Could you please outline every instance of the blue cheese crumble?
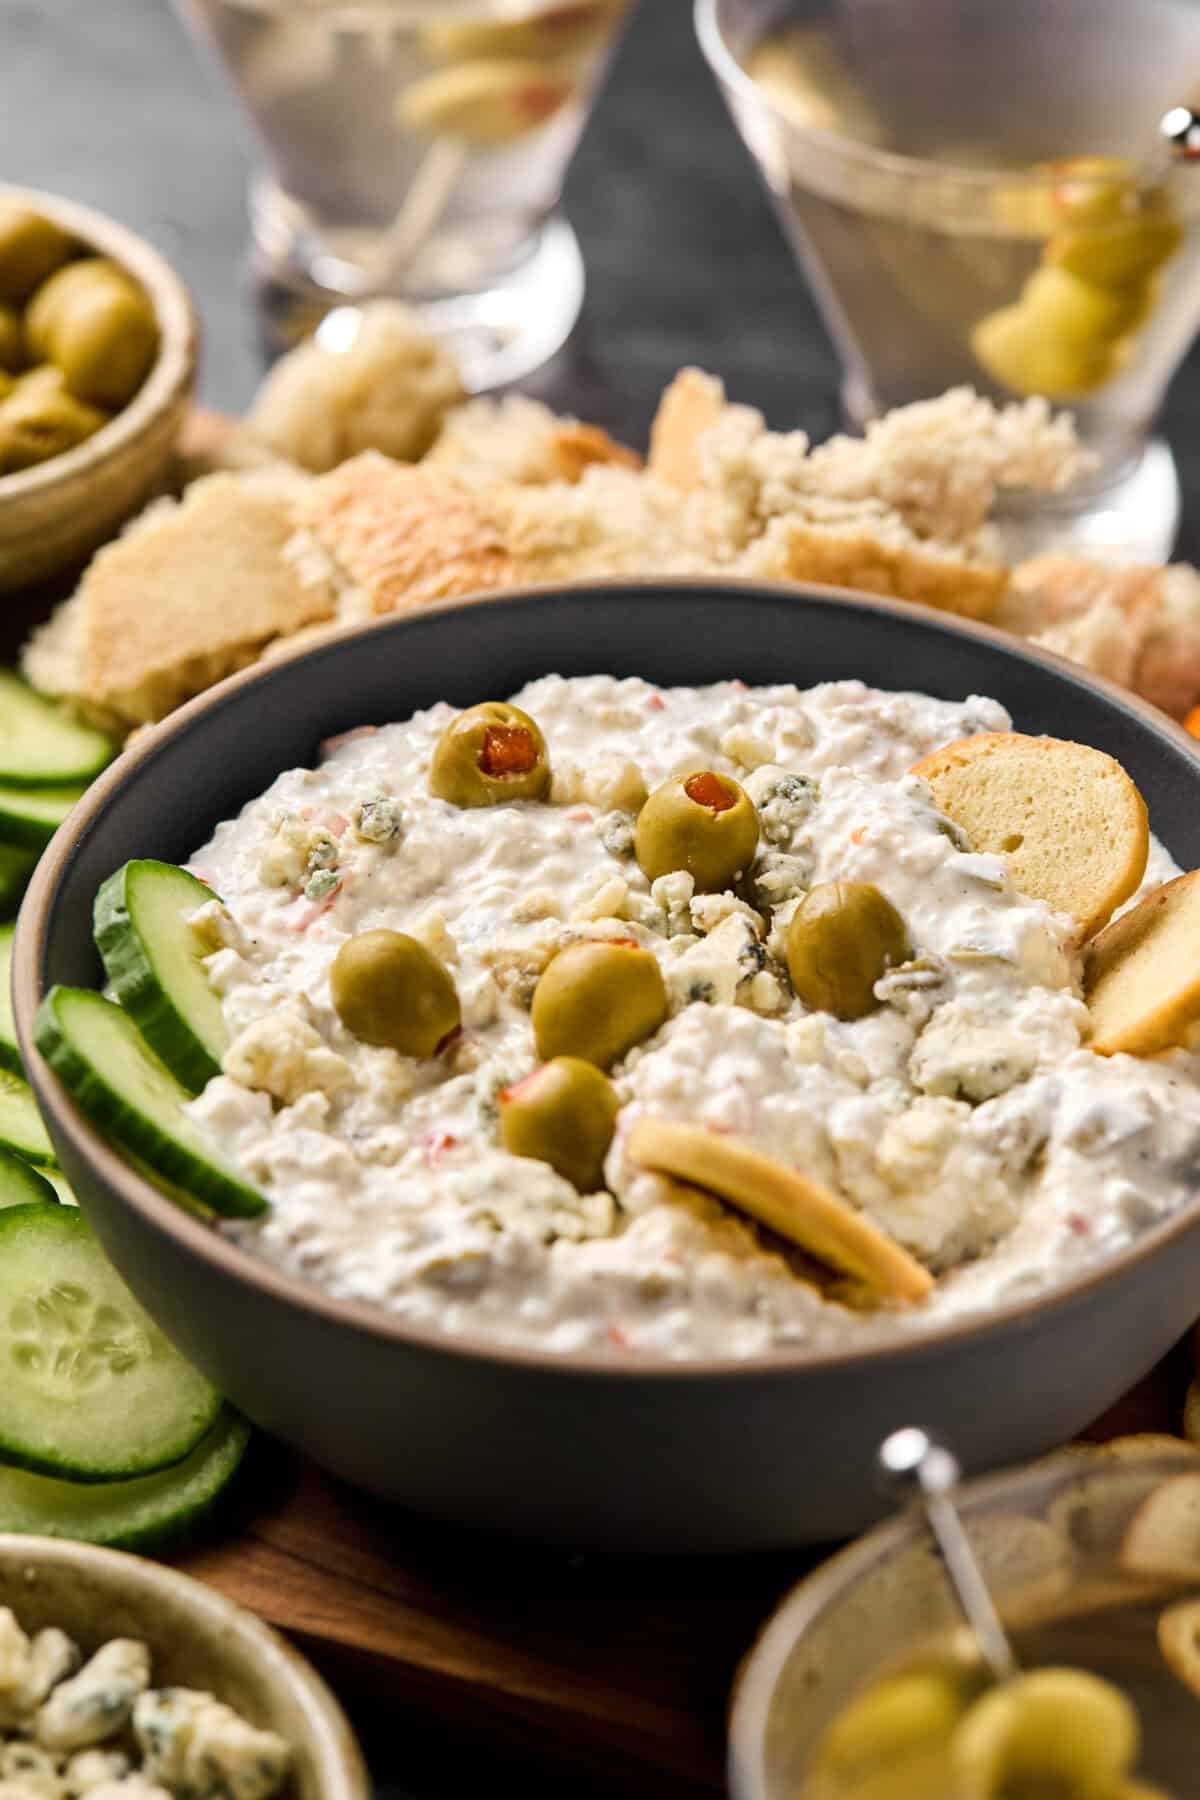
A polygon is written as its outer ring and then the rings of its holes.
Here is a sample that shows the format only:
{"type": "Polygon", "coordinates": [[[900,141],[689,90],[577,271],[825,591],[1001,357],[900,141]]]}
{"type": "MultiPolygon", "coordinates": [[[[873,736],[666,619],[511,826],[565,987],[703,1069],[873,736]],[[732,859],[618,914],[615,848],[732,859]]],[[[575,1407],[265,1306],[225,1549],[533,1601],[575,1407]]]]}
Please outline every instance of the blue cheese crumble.
{"type": "Polygon", "coordinates": [[[209,1692],[151,1686],[151,1655],[144,1642],[114,1637],[85,1661],[77,1645],[63,1632],[51,1627],[28,1637],[10,1609],[0,1607],[0,1800],[161,1800],[270,1800],[285,1781],[290,1762],[289,1746],[274,1732],[257,1728],[209,1692]]]}

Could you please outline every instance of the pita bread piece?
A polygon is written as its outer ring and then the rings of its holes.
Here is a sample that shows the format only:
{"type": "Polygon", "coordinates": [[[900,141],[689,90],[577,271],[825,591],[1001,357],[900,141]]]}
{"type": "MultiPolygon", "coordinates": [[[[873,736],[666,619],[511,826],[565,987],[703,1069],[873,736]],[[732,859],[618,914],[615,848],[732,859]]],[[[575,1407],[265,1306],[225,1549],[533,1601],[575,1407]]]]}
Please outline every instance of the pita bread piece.
{"type": "Polygon", "coordinates": [[[228,473],[197,482],[180,505],[125,535],[95,556],[78,590],[82,622],[84,699],[113,708],[135,724],[159,717],[185,699],[251,661],[271,639],[333,615],[336,597],[330,583],[304,579],[282,554],[295,529],[284,496],[228,473]]]}
{"type": "Polygon", "coordinates": [[[1092,1017],[1091,1048],[1101,1054],[1151,1055],[1183,1043],[1200,1017],[1200,871],[1194,871],[1161,885],[1101,932],[1089,947],[1084,976],[1084,992],[1092,1017]]]}
{"type": "Polygon", "coordinates": [[[352,459],[314,482],[297,514],[298,522],[310,529],[348,577],[366,593],[372,615],[411,610],[440,599],[511,586],[525,576],[525,564],[511,552],[502,530],[480,497],[441,471],[400,464],[371,451],[352,459]]]}
{"type": "Polygon", "coordinates": [[[662,394],[651,428],[647,467],[650,474],[666,485],[686,494],[696,488],[700,483],[699,441],[720,419],[726,407],[725,388],[718,379],[694,367],[682,368],[662,394]]]}
{"type": "Polygon", "coordinates": [[[645,1117],[633,1125],[628,1142],[629,1155],[644,1166],[709,1191],[822,1262],[857,1279],[881,1298],[908,1301],[925,1299],[934,1284],[927,1270],[838,1196],[736,1138],[700,1127],[645,1117]]]}
{"type": "Polygon", "coordinates": [[[1009,733],[986,733],[952,743],[918,762],[911,771],[928,782],[938,808],[965,831],[975,851],[1004,854],[1015,887],[1077,920],[1080,939],[1090,937],[1137,888],[1144,874],[1149,848],[1148,813],[1138,789],[1119,763],[1101,751],[1071,741],[1009,733]]]}

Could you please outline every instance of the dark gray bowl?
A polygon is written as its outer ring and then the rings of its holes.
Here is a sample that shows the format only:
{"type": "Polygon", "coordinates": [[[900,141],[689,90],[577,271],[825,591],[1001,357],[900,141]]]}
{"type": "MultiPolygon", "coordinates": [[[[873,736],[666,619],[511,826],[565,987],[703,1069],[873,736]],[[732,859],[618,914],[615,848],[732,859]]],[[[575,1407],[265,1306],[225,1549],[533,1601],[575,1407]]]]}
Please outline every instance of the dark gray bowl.
{"type": "Polygon", "coordinates": [[[599,585],[465,604],[375,624],[232,679],[177,713],[97,780],[40,862],[17,926],[14,993],[20,1042],[64,1167],[114,1261],[161,1325],[254,1420],[354,1483],[440,1517],[599,1546],[685,1551],[749,1549],[847,1535],[879,1513],[870,1478],[873,1449],[890,1428],[917,1421],[947,1434],[972,1472],[1035,1456],[1076,1433],[1146,1372],[1194,1320],[1200,1293],[1200,1206],[1195,1205],[1052,1295],[879,1349],[642,1367],[510,1349],[409,1327],[362,1305],[337,1302],[253,1259],[172,1204],[114,1154],[77,1111],[31,1045],[33,1013],[50,982],[96,983],[100,972],[91,941],[91,900],[104,877],[133,855],[182,860],[283,768],[312,761],[320,739],[362,723],[395,720],[442,697],[460,705],[507,693],[538,673],[636,673],[663,683],[697,683],[735,675],[753,683],[850,677],[956,699],[976,691],[1000,698],[1020,728],[1078,738],[1116,755],[1146,794],[1154,827],[1184,867],[1200,864],[1200,752],[1164,715],[1008,637],[915,607],[824,591],[709,582],[599,585]]]}

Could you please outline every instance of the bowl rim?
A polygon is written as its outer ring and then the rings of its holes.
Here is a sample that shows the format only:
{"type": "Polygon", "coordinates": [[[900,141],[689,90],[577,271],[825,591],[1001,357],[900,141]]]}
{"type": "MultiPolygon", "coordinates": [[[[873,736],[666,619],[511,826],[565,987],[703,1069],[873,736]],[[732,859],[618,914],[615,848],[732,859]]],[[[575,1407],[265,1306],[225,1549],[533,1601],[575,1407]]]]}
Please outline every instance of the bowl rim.
{"type": "Polygon", "coordinates": [[[1166,714],[1121,686],[1010,632],[926,606],[825,584],[687,575],[656,578],[609,577],[490,591],[444,600],[410,614],[393,614],[337,629],[314,642],[302,641],[219,682],[144,732],[91,784],[41,855],[17,918],[12,965],[12,995],[18,1043],[41,1106],[105,1185],[143,1219],[219,1272],[343,1329],[420,1352],[571,1376],[678,1383],[712,1380],[790,1380],[874,1363],[919,1364],[967,1341],[977,1342],[1089,1303],[1103,1285],[1155,1256],[1200,1226],[1200,1191],[1174,1213],[1142,1233],[1122,1249],[1087,1265],[1073,1278],[999,1307],[883,1339],[824,1348],[778,1348],[751,1357],[721,1356],[622,1362],[601,1351],[560,1352],[410,1322],[367,1302],[339,1299],[258,1257],[166,1196],[124,1159],[79,1110],[32,1042],[34,1016],[43,994],[39,971],[49,904],[81,840],[94,827],[113,793],[171,742],[203,724],[229,697],[291,665],[336,653],[342,644],[396,631],[431,615],[537,606],[570,594],[654,594],[705,591],[735,600],[749,591],[802,604],[807,599],[838,602],[855,611],[915,622],[954,637],[989,644],[1088,689],[1156,735],[1174,740],[1200,771],[1200,744],[1166,714]]]}
{"type": "Polygon", "coordinates": [[[181,276],[155,247],[125,224],[80,202],[39,190],[0,183],[0,205],[16,203],[53,219],[94,251],[117,262],[135,277],[153,305],[161,340],[155,361],[135,396],[97,431],[77,446],[30,468],[0,476],[0,506],[50,494],[58,486],[115,459],[187,392],[193,380],[200,329],[191,295],[181,276]]]}
{"type": "MultiPolygon", "coordinates": [[[[897,1551],[929,1537],[921,1512],[908,1509],[883,1521],[816,1564],[783,1592],[757,1631],[736,1670],[727,1704],[727,1775],[731,1800],[770,1800],[764,1768],[767,1720],[782,1668],[816,1616],[832,1600],[851,1591],[857,1580],[897,1551]]],[[[956,1504],[969,1523],[977,1510],[985,1514],[1011,1500],[1018,1507],[1031,1482],[1054,1483],[1060,1490],[1074,1480],[1089,1483],[1128,1476],[1131,1469],[1162,1472],[1163,1477],[1200,1470],[1200,1446],[1180,1438],[1178,1450],[1154,1449],[1135,1461],[1119,1458],[1106,1443],[1068,1445],[1042,1458],[965,1482],[956,1492],[956,1504]]]]}
{"type": "Polygon", "coordinates": [[[233,1642],[249,1654],[272,1692],[288,1691],[305,1719],[320,1800],[368,1800],[370,1790],[365,1761],[350,1723],[334,1692],[303,1655],[274,1628],[216,1588],[178,1568],[133,1553],[72,1539],[0,1532],[0,1563],[94,1573],[108,1589],[120,1590],[133,1599],[167,1600],[209,1629],[223,1655],[225,1643],[233,1642]]]}

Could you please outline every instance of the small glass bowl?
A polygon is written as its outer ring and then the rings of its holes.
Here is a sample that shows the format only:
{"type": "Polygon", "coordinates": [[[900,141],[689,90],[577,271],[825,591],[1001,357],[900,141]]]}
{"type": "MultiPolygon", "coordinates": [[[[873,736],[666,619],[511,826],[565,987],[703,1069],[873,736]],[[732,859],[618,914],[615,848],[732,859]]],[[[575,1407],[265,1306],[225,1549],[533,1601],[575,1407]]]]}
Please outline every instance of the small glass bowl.
{"type": "MultiPolygon", "coordinates": [[[[1175,1676],[1150,1644],[1136,1643],[1135,1610],[1160,1609],[1200,1597],[1200,1511],[1196,1515],[1191,1580],[1186,1555],[1172,1554],[1171,1567],[1121,1562],[1122,1544],[1131,1520],[1155,1490],[1180,1475],[1196,1478],[1200,1496],[1200,1454],[1182,1441],[1148,1437],[1073,1448],[1022,1470],[964,1485],[957,1501],[975,1556],[1024,1667],[1047,1661],[1087,1666],[1124,1686],[1141,1712],[1145,1742],[1138,1775],[1181,1797],[1193,1793],[1197,1745],[1200,1741],[1200,1697],[1175,1676]],[[1051,1652],[1022,1655],[1030,1623],[1050,1618],[1037,1640],[1051,1652]]],[[[913,1511],[867,1534],[806,1577],[784,1598],[741,1667],[730,1709],[729,1770],[733,1800],[802,1800],[817,1748],[828,1727],[852,1698],[926,1648],[962,1646],[965,1626],[922,1515],[913,1511]]]]}

